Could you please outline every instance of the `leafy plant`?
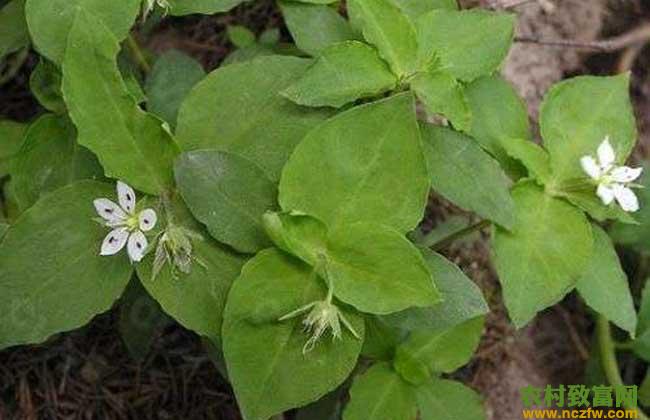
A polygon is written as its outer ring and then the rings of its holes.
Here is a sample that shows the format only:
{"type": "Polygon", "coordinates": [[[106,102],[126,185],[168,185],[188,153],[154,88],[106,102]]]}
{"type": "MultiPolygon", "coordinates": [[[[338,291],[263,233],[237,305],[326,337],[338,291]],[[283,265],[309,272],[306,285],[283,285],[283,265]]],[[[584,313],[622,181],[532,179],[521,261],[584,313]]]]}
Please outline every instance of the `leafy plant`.
{"type": "Polygon", "coordinates": [[[119,301],[124,315],[142,304],[154,315],[136,324],[123,315],[119,323],[128,347],[141,358],[156,329],[168,321],[161,311],[206,339],[222,355],[242,413],[248,420],[262,420],[299,406],[298,419],[316,412],[346,420],[483,419],[481,399],[472,389],[445,377],[469,362],[479,343],[488,307],[479,288],[454,264],[433,251],[491,224],[492,250],[510,317],[518,328],[575,289],[597,313],[637,338],[635,350],[647,354],[643,316],[638,323],[630,290],[609,236],[597,223],[616,219],[615,236],[640,246],[630,213],[639,207],[631,188],[641,171],[623,166],[634,145],[636,132],[628,94],[628,77],[578,77],[558,84],[547,95],[540,118],[543,147],[532,141],[525,105],[496,73],[512,42],[514,18],[507,14],[458,9],[454,1],[348,0],[346,19],[335,1],[281,1],[280,6],[296,47],[286,47],[274,30],[258,37],[244,27],[231,26],[227,33],[237,49],[222,66],[206,74],[200,64],[178,51],[163,53],[152,66],[129,33],[140,17],[220,12],[240,4],[240,0],[11,1],[0,10],[0,23],[11,18],[12,28],[0,34],[0,57],[25,49],[30,41],[42,57],[31,78],[31,89],[46,111],[29,125],[0,121],[0,174],[7,208],[0,225],[0,347],[42,342],[55,334],[77,328],[119,301]],[[419,231],[431,189],[482,219],[472,226],[450,224],[444,233],[419,231]],[[347,394],[350,400],[342,409],[341,396],[347,394]]]}

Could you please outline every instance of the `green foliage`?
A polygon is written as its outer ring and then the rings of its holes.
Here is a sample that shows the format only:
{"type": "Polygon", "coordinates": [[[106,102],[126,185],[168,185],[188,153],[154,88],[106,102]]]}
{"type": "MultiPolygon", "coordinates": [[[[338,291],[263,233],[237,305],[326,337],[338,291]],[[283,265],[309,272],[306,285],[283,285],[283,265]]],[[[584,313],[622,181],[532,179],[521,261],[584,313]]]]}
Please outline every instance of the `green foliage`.
{"type": "Polygon", "coordinates": [[[283,209],[297,211],[317,217],[332,228],[339,224],[361,221],[388,225],[403,233],[413,229],[422,217],[429,184],[412,98],[408,93],[377,102],[360,106],[339,114],[311,131],[296,149],[284,169],[279,189],[280,193],[279,200],[283,209]],[[313,193],[322,190],[322,195],[313,193]]]}
{"type": "Polygon", "coordinates": [[[440,113],[448,118],[457,129],[464,131],[469,129],[472,117],[468,104],[463,91],[463,86],[449,73],[445,71],[430,71],[417,74],[411,83],[411,87],[418,97],[423,103],[429,113],[434,114],[440,113]]]}
{"type": "Polygon", "coordinates": [[[277,94],[288,87],[310,65],[308,60],[290,57],[268,56],[246,62],[233,64],[213,71],[193,89],[181,107],[178,118],[177,141],[184,151],[200,149],[217,149],[236,153],[250,160],[263,169],[271,180],[277,181],[284,164],[295,147],[309,130],[327,118],[330,113],[320,110],[310,110],[299,107],[277,94]]]}
{"type": "Polygon", "coordinates": [[[60,69],[53,63],[46,59],[41,59],[32,73],[30,77],[30,89],[41,105],[48,110],[57,114],[62,114],[66,112],[66,108],[61,91],[62,75],[60,69]]]}
{"type": "Polygon", "coordinates": [[[239,251],[253,253],[269,246],[270,242],[267,237],[262,226],[262,217],[265,212],[276,209],[277,188],[265,175],[261,169],[251,162],[235,154],[211,150],[204,150],[185,153],[176,162],[175,171],[177,184],[185,201],[196,218],[205,225],[212,236],[219,241],[230,245],[239,251]],[[212,199],[206,201],[206,195],[212,199]]]}
{"type": "Polygon", "coordinates": [[[146,95],[148,99],[147,106],[148,111],[169,123],[171,127],[175,127],[178,113],[181,104],[194,85],[201,81],[205,75],[205,71],[198,62],[184,54],[174,50],[170,50],[157,59],[146,81],[146,95]]]}
{"type": "Polygon", "coordinates": [[[563,200],[548,196],[537,186],[528,181],[515,186],[512,193],[516,209],[516,226],[509,232],[499,227],[495,228],[493,248],[495,263],[503,290],[504,300],[512,320],[518,328],[525,325],[537,312],[556,303],[574,288],[579,277],[587,266],[592,252],[593,239],[589,222],[582,212],[563,200]]]}
{"type": "Polygon", "coordinates": [[[25,18],[25,0],[11,0],[5,6],[0,5],[0,60],[9,54],[29,45],[29,35],[25,18]]]}
{"type": "Polygon", "coordinates": [[[12,170],[11,168],[13,160],[22,146],[28,126],[26,124],[22,124],[8,120],[0,120],[0,148],[0,178],[8,175],[12,170]]]}
{"type": "Polygon", "coordinates": [[[170,6],[170,13],[177,16],[192,14],[211,14],[219,12],[225,12],[244,2],[246,0],[167,0],[170,6]]]}
{"type": "Polygon", "coordinates": [[[434,380],[431,382],[421,386],[416,391],[417,399],[417,403],[420,410],[420,416],[421,420],[482,420],[486,418],[483,408],[483,404],[481,399],[477,393],[471,389],[457,382],[448,380],[434,380]]]}
{"type": "Polygon", "coordinates": [[[27,209],[37,202],[39,198],[47,193],[81,179],[95,179],[103,177],[103,170],[95,156],[85,148],[77,144],[75,140],[75,130],[71,122],[62,117],[58,117],[51,114],[45,114],[30,125],[21,148],[13,160],[12,180],[14,188],[16,201],[21,209],[27,209]]]}
{"type": "Polygon", "coordinates": [[[146,193],[157,194],[172,185],[172,165],[178,150],[169,133],[157,118],[142,111],[128,92],[116,64],[116,57],[119,47],[117,40],[101,22],[91,14],[80,8],[71,29],[63,65],[63,93],[70,115],[78,130],[78,142],[95,153],[104,167],[107,176],[121,179],[146,193]],[[96,92],[104,93],[98,96],[96,92]]]}
{"type": "Polygon", "coordinates": [[[107,230],[92,220],[96,213],[91,204],[95,198],[113,196],[112,186],[92,181],[81,181],[59,189],[46,196],[24,213],[9,229],[0,245],[0,287],[3,309],[0,313],[0,348],[21,344],[41,342],[53,334],[82,326],[94,316],[108,309],[121,294],[130,279],[133,269],[125,256],[114,259],[108,259],[99,255],[99,246],[107,230]]]}

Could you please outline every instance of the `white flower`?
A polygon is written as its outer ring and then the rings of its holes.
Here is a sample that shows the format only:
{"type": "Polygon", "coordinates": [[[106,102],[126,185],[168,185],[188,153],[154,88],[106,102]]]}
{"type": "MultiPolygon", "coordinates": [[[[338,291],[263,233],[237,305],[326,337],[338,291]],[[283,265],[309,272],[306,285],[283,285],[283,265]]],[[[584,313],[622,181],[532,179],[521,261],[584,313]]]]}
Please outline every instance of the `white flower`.
{"type": "Polygon", "coordinates": [[[104,225],[113,229],[105,238],[101,246],[100,256],[115,255],[126,245],[129,258],[133,262],[141,261],[149,244],[143,232],[147,232],[154,228],[157,222],[157,215],[155,211],[149,208],[135,213],[136,199],[134,190],[125,183],[117,181],[117,190],[119,205],[106,198],[95,199],[93,203],[104,225]]]}
{"type": "Polygon", "coordinates": [[[636,212],[639,208],[639,203],[637,197],[630,187],[636,186],[632,182],[636,180],[641,175],[643,168],[632,168],[625,166],[615,166],[615,153],[609,141],[609,137],[606,137],[597,149],[597,159],[591,156],[584,156],[579,160],[583,169],[597,184],[597,194],[601,200],[605,205],[609,205],[615,199],[624,211],[629,212],[636,212]]]}

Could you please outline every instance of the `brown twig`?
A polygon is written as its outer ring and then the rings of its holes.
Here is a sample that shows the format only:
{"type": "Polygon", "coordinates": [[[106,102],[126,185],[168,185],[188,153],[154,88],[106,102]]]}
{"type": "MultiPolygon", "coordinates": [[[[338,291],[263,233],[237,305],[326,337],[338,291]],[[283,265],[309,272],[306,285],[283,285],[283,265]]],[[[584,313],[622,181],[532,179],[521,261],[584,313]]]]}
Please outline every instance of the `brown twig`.
{"type": "Polygon", "coordinates": [[[565,48],[572,48],[593,50],[603,52],[611,52],[637,45],[641,45],[650,42],[650,22],[643,24],[636,28],[622,35],[603,40],[591,41],[552,40],[546,40],[538,38],[534,36],[519,36],[515,37],[515,42],[526,43],[532,43],[541,45],[565,48]]]}

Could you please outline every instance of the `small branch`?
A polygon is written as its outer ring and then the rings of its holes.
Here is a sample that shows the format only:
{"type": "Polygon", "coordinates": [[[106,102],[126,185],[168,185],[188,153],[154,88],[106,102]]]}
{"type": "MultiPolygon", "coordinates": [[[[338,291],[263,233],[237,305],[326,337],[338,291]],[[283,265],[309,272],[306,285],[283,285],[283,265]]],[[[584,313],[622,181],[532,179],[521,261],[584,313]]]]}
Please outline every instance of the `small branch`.
{"type": "Polygon", "coordinates": [[[492,223],[488,220],[483,220],[454,233],[446,237],[432,245],[431,248],[432,250],[437,251],[445,248],[450,245],[455,241],[474,232],[486,227],[492,223]]]}
{"type": "MultiPolygon", "coordinates": [[[[611,335],[611,329],[608,320],[601,315],[598,315],[596,326],[596,330],[602,366],[608,381],[612,386],[623,386],[624,383],[621,377],[615,351],[616,347],[611,335]]],[[[632,406],[625,406],[626,409],[637,411],[638,419],[645,420],[649,420],[647,417],[636,404],[632,406]]]]}
{"type": "Polygon", "coordinates": [[[650,42],[650,23],[646,23],[622,35],[603,40],[593,41],[548,40],[541,39],[533,36],[519,36],[515,37],[515,42],[526,43],[532,43],[541,45],[565,48],[587,49],[602,52],[612,52],[629,47],[637,45],[641,45],[650,42]]]}

